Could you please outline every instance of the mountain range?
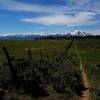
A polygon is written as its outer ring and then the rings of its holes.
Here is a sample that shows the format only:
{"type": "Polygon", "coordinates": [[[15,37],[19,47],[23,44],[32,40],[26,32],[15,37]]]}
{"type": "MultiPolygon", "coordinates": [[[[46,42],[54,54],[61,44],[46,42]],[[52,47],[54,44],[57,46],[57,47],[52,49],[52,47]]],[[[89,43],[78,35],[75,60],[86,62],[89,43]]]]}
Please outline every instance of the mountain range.
{"type": "Polygon", "coordinates": [[[69,33],[66,35],[73,36],[92,36],[92,34],[86,32],[80,31],[73,31],[69,33]]]}
{"type": "Polygon", "coordinates": [[[29,34],[18,34],[20,35],[16,34],[6,34],[0,35],[0,39],[34,39],[44,37],[50,37],[48,36],[57,37],[63,37],[61,36],[65,37],[63,36],[67,37],[74,36],[80,37],[93,36],[92,34],[86,32],[80,31],[73,31],[71,32],[62,34],[58,34],[58,33],[55,34],[51,33],[53,34],[44,33],[39,35],[29,34]]]}

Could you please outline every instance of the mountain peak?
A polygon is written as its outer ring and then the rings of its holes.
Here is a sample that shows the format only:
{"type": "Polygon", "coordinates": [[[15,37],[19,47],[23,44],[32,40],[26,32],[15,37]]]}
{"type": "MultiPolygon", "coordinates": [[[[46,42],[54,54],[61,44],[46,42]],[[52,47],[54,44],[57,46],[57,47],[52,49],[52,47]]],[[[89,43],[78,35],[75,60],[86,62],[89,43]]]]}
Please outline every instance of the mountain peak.
{"type": "Polygon", "coordinates": [[[75,31],[73,31],[69,33],[69,35],[74,36],[91,36],[92,34],[81,31],[77,30],[75,31]]]}

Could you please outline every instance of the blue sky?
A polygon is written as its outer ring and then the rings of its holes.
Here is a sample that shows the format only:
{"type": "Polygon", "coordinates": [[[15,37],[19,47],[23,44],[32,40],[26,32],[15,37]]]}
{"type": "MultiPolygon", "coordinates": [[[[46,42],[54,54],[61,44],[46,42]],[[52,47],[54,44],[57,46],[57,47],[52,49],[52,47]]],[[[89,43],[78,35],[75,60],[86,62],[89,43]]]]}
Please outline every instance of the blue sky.
{"type": "Polygon", "coordinates": [[[57,33],[63,33],[72,31],[76,30],[80,30],[88,32],[95,34],[100,34],[100,0],[0,0],[0,34],[5,34],[9,33],[13,34],[28,33],[41,33],[45,32],[52,33],[52,32],[57,33]]]}

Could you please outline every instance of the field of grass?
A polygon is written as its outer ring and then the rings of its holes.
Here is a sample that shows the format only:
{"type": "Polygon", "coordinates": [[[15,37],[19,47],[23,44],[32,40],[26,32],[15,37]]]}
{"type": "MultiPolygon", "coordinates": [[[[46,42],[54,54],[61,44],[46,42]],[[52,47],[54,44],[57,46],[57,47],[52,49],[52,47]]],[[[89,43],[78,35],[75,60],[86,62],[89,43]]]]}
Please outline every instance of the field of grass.
{"type": "MultiPolygon", "coordinates": [[[[73,55],[74,58],[78,59],[77,55],[75,51],[75,46],[77,46],[80,56],[82,60],[82,62],[87,73],[89,78],[90,84],[91,95],[93,99],[94,100],[100,100],[96,97],[98,96],[100,99],[100,76],[99,78],[100,72],[100,39],[90,38],[92,39],[79,39],[74,41],[74,44],[70,50],[69,54],[73,55]]],[[[65,45],[69,44],[70,40],[36,40],[32,41],[26,40],[28,41],[22,40],[18,40],[20,41],[14,40],[1,40],[0,43],[0,65],[2,66],[3,63],[6,58],[5,57],[4,53],[2,49],[3,46],[7,47],[8,50],[11,56],[18,57],[27,57],[27,48],[29,48],[31,49],[33,58],[37,59],[38,58],[40,57],[40,49],[43,48],[41,49],[46,49],[48,55],[51,60],[55,54],[55,51],[57,54],[61,53],[61,52],[65,46],[65,45]]],[[[78,63],[78,60],[77,61],[78,63]]]]}
{"type": "MultiPolygon", "coordinates": [[[[66,44],[68,44],[70,40],[44,40],[34,41],[18,40],[20,41],[15,40],[9,41],[11,40],[1,40],[0,43],[0,59],[1,61],[3,56],[4,58],[4,54],[2,48],[3,46],[7,47],[9,51],[12,56],[27,56],[26,51],[27,48],[32,48],[32,50],[33,56],[37,57],[39,54],[39,52],[38,52],[40,48],[46,49],[49,55],[52,56],[56,50],[57,51],[60,52],[66,44]]],[[[100,60],[100,43],[98,38],[98,40],[94,39],[88,39],[84,40],[78,40],[74,43],[77,44],[78,47],[80,51],[82,59],[83,59],[84,63],[88,63],[87,64],[89,63],[98,64],[100,60]]],[[[73,47],[72,50],[73,48],[72,52],[74,52],[75,51],[73,47]]]]}
{"type": "Polygon", "coordinates": [[[35,41],[37,40],[32,41],[28,40],[18,40],[20,41],[15,40],[9,41],[11,40],[1,40],[0,43],[0,60],[1,62],[4,58],[4,54],[2,48],[4,46],[8,48],[9,52],[11,55],[12,56],[17,56],[15,57],[23,56],[27,56],[27,48],[30,48],[32,51],[32,53],[34,57],[39,57],[40,55],[40,51],[39,53],[40,49],[46,49],[47,52],[50,58],[51,57],[54,55],[55,51],[59,52],[63,49],[65,45],[69,43],[69,40],[43,40],[35,41]]]}

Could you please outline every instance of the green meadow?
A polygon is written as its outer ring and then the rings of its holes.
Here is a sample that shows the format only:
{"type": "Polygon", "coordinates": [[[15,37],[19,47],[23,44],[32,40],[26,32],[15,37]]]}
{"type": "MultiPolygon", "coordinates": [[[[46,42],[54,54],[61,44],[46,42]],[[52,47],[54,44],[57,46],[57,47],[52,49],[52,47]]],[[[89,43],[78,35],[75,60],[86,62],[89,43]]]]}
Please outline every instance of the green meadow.
{"type": "Polygon", "coordinates": [[[41,56],[40,55],[40,49],[46,49],[47,53],[48,53],[49,57],[53,57],[51,56],[54,55],[55,51],[59,52],[63,49],[65,45],[69,43],[69,40],[32,40],[34,41],[28,40],[1,40],[0,43],[0,60],[1,58],[1,61],[4,56],[4,54],[2,48],[3,46],[7,47],[8,50],[12,57],[13,56],[18,57],[23,56],[27,56],[27,48],[30,48],[32,52],[34,58],[37,57],[41,56]]]}

